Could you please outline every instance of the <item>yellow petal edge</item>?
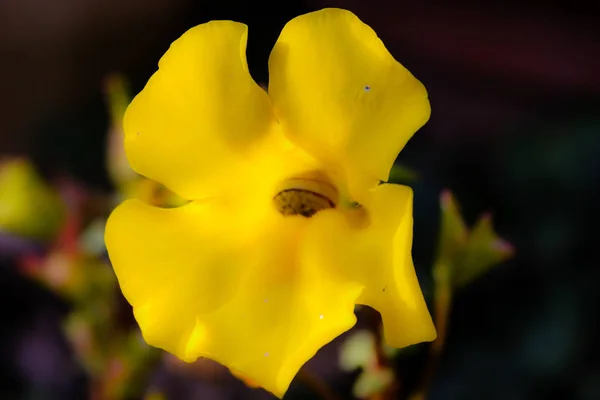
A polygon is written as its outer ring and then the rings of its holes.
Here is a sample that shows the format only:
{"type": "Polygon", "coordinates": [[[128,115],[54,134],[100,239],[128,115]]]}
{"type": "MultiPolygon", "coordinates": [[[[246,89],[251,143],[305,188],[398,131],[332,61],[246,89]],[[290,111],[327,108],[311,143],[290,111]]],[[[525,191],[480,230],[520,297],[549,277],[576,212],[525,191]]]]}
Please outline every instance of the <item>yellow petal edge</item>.
{"type": "Polygon", "coordinates": [[[327,164],[336,165],[354,193],[388,179],[390,170],[397,155],[414,133],[428,121],[431,112],[426,89],[405,67],[395,60],[374,31],[351,12],[341,9],[329,8],[300,16],[288,22],[280,34],[269,59],[269,94],[284,132],[293,142],[327,164]]]}

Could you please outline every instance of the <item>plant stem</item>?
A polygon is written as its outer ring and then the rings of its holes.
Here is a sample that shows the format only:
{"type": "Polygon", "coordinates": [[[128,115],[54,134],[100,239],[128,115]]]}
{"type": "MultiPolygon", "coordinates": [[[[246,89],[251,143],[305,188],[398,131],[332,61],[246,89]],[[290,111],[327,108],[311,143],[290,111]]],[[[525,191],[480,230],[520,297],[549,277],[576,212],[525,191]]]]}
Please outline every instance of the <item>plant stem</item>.
{"type": "Polygon", "coordinates": [[[435,375],[446,339],[449,319],[452,301],[452,286],[448,266],[444,264],[438,264],[434,269],[436,284],[434,299],[434,307],[435,313],[434,322],[438,335],[436,340],[431,344],[425,369],[421,382],[416,391],[410,396],[410,400],[425,400],[429,389],[435,375]]]}

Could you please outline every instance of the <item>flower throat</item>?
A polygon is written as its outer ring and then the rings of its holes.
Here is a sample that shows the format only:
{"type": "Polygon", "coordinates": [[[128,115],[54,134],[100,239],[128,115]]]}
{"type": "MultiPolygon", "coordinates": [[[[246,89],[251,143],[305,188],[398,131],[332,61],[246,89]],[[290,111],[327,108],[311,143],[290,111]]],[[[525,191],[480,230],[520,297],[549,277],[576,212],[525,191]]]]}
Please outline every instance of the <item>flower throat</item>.
{"type": "Polygon", "coordinates": [[[283,183],[276,195],[273,198],[274,205],[278,212],[285,216],[294,215],[299,215],[307,218],[311,217],[321,210],[336,208],[337,191],[332,185],[315,180],[309,179],[293,179],[283,183]]]}
{"type": "Polygon", "coordinates": [[[311,217],[319,211],[330,208],[335,208],[334,202],[322,194],[303,189],[287,189],[278,193],[273,200],[276,208],[282,215],[300,215],[308,218],[311,217]]]}

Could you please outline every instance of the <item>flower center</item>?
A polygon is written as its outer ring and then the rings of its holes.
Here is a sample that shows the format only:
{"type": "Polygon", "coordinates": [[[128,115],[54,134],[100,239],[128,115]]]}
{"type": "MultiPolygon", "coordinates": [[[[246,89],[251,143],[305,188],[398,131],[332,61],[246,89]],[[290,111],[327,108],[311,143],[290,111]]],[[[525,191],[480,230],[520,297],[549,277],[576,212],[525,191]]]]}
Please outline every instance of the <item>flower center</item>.
{"type": "Polygon", "coordinates": [[[307,218],[311,217],[321,210],[335,208],[337,200],[337,191],[332,185],[315,180],[307,179],[292,179],[283,183],[280,187],[278,192],[273,198],[274,205],[278,212],[284,215],[300,215],[307,218]]]}
{"type": "Polygon", "coordinates": [[[278,193],[273,199],[276,207],[279,212],[284,215],[300,215],[306,217],[311,217],[319,211],[330,208],[335,208],[335,204],[328,198],[322,194],[302,189],[287,189],[278,193]]]}

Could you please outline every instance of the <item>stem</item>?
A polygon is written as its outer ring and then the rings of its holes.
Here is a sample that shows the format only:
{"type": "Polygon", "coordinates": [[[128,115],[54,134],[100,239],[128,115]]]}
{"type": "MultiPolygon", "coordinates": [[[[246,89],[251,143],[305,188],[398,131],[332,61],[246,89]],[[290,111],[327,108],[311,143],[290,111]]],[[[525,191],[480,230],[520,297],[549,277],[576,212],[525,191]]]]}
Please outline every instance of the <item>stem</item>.
{"type": "Polygon", "coordinates": [[[436,277],[436,286],[434,298],[434,308],[435,312],[434,321],[438,335],[436,340],[430,346],[424,374],[418,388],[410,398],[410,400],[424,400],[435,375],[445,343],[452,301],[452,289],[448,266],[444,264],[438,264],[434,269],[436,277]]]}
{"type": "MultiPolygon", "coordinates": [[[[382,320],[380,313],[369,307],[365,320],[368,322],[370,328],[373,332],[374,336],[374,350],[376,357],[376,364],[373,368],[393,368],[383,349],[384,344],[382,320]]],[[[369,400],[391,400],[396,399],[401,385],[400,377],[394,372],[395,378],[389,387],[385,388],[382,392],[376,394],[369,400]]]]}

